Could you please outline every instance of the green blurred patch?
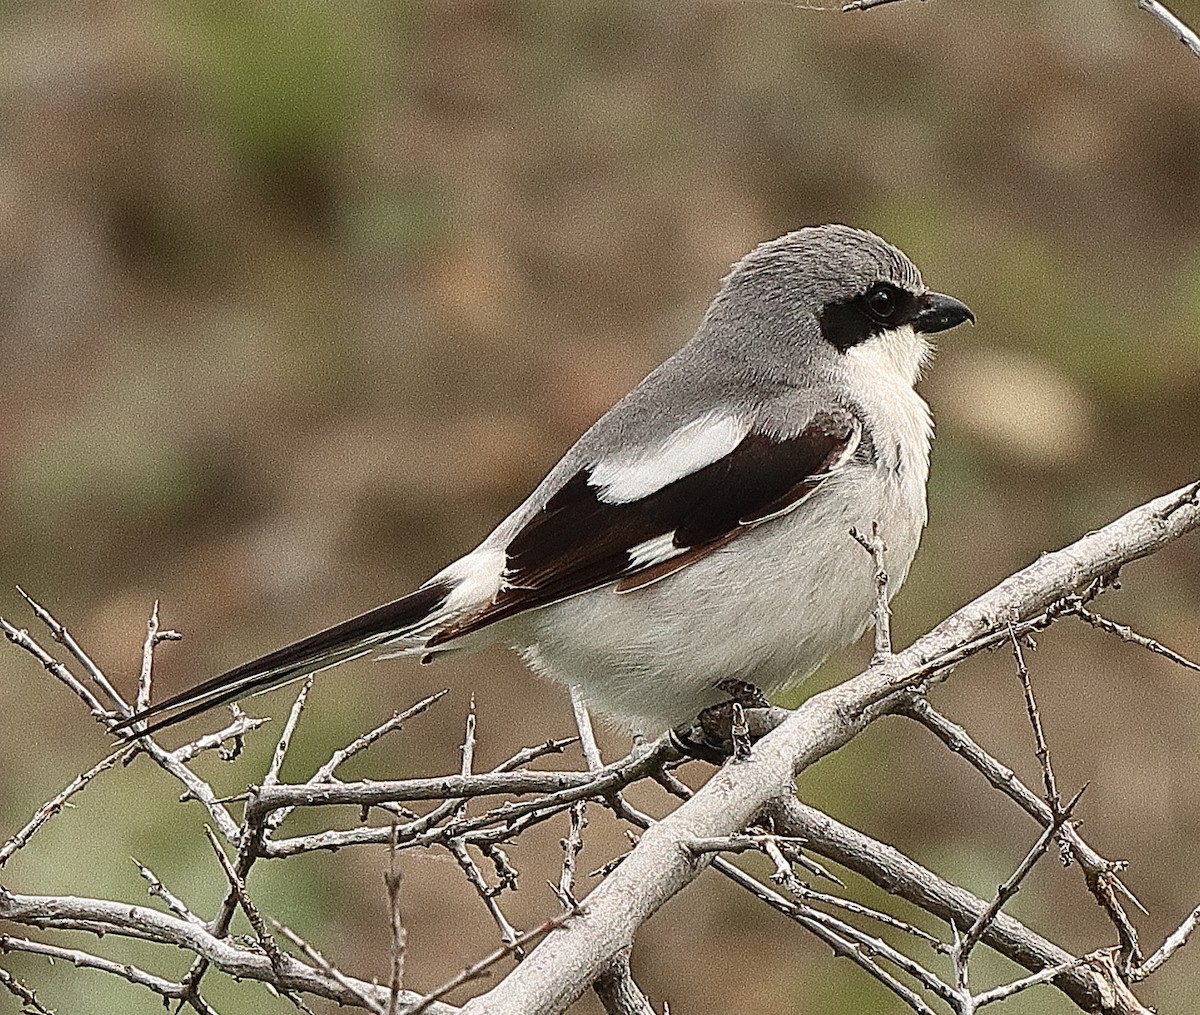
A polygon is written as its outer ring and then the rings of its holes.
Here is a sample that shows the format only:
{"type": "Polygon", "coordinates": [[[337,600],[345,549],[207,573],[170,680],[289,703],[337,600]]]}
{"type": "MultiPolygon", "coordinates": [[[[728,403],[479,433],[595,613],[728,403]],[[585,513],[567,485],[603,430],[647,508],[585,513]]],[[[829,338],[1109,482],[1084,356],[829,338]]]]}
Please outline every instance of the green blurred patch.
{"type": "Polygon", "coordinates": [[[444,203],[431,187],[415,187],[411,190],[380,190],[346,201],[341,208],[342,230],[351,246],[372,254],[407,252],[437,239],[447,231],[449,224],[444,203]]]}
{"type": "Polygon", "coordinates": [[[92,418],[73,419],[36,446],[28,447],[12,468],[11,483],[12,497],[30,518],[39,518],[49,526],[80,509],[102,508],[126,517],[160,518],[176,513],[195,498],[206,483],[205,472],[184,447],[160,435],[154,436],[137,427],[113,426],[92,418]]]}
{"type": "Polygon", "coordinates": [[[1171,336],[1177,354],[1173,359],[1176,366],[1193,373],[1200,370],[1200,257],[1197,257],[1178,281],[1181,306],[1179,317],[1179,326],[1171,336]]]}
{"type": "Polygon", "coordinates": [[[948,203],[945,195],[909,190],[901,190],[887,194],[870,208],[864,219],[870,229],[885,237],[891,242],[919,259],[925,276],[939,275],[945,270],[953,271],[956,266],[938,259],[941,252],[955,249],[954,237],[956,221],[960,220],[958,210],[948,203]]]}
{"type": "Polygon", "coordinates": [[[1130,350],[1140,347],[1129,328],[1129,310],[1118,306],[1123,294],[1098,291],[1095,278],[1082,276],[1070,262],[1039,237],[1026,235],[997,246],[992,264],[982,267],[990,276],[996,319],[1006,321],[1014,343],[1039,352],[1065,368],[1072,377],[1089,385],[1099,396],[1123,399],[1151,394],[1163,378],[1153,363],[1143,363],[1144,369],[1130,370],[1130,350]]]}
{"type": "Polygon", "coordinates": [[[364,19],[349,16],[343,6],[312,0],[295,0],[286,4],[247,4],[199,3],[175,5],[173,12],[190,43],[189,53],[218,126],[250,168],[264,169],[319,158],[340,147],[359,128],[366,92],[364,19]]]}

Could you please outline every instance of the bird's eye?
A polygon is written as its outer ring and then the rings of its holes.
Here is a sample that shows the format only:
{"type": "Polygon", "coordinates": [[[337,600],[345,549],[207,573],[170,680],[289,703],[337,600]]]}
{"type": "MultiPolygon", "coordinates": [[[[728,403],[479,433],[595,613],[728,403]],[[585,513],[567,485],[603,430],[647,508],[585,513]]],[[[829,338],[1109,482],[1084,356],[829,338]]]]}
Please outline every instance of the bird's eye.
{"type": "Polygon", "coordinates": [[[891,289],[880,286],[872,289],[864,298],[866,308],[871,317],[881,323],[889,321],[895,314],[900,306],[896,295],[891,289]]]}

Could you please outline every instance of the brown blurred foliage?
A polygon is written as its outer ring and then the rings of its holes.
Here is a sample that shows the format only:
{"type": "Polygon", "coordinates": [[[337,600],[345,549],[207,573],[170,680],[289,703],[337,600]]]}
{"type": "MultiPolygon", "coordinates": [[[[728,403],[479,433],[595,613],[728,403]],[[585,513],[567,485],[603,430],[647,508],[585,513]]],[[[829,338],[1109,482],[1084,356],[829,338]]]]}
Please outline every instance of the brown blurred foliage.
{"type": "MultiPolygon", "coordinates": [[[[482,537],[601,411],[686,338],[728,264],[755,243],[800,225],[838,219],[872,229],[907,249],[935,286],[971,303],[979,326],[949,336],[923,388],[937,415],[928,538],[894,610],[901,642],[1038,554],[1197,474],[1200,433],[1200,65],[1130,1],[908,2],[853,16],[786,3],[243,3],[0,4],[0,585],[21,584],[52,606],[114,677],[130,688],[150,602],[188,638],[159,653],[160,695],[404,591],[482,537]]],[[[1131,860],[1130,882],[1149,908],[1148,937],[1164,933],[1199,900],[1200,691],[1191,675],[1083,628],[1051,630],[1031,664],[1061,784],[1093,783],[1079,810],[1096,847],[1131,860]]],[[[680,896],[638,939],[633,968],[650,995],[688,1013],[892,1011],[897,1001],[716,878],[680,896]]],[[[801,795],[989,895],[1037,834],[926,737],[895,720],[804,777],[801,795]]],[[[479,700],[481,764],[571,727],[563,697],[496,650],[436,665],[356,663],[318,681],[290,763],[297,777],[340,742],[439,685],[453,697],[363,765],[373,775],[450,770],[469,692],[479,700]]],[[[20,889],[141,898],[131,852],[204,911],[222,892],[196,809],[145,764],[99,781],[3,872],[20,889]]],[[[5,834],[109,745],[74,701],[13,649],[0,655],[0,806],[5,834]]],[[[388,944],[381,854],[262,863],[251,885],[261,903],[359,976],[383,975],[388,944]]],[[[404,860],[411,984],[429,987],[493,946],[494,930],[453,864],[434,855],[404,860]]],[[[1193,657],[1200,655],[1200,545],[1194,539],[1133,570],[1102,608],[1193,657]]],[[[1036,772],[1012,662],[1000,654],[968,665],[935,699],[1023,774],[1036,772]]],[[[1110,937],[1077,872],[1045,865],[1012,907],[1070,948],[1095,947],[1110,937]]],[[[16,956],[3,960],[63,1010],[151,1012],[159,1003],[125,984],[16,956]]],[[[537,865],[557,863],[554,833],[515,854],[527,881],[513,919],[529,927],[556,908],[537,865]]],[[[1145,992],[1165,1012],[1200,1006],[1199,960],[1185,950],[1145,992]]],[[[262,774],[266,737],[235,765],[210,764],[217,788],[233,793],[262,774]]],[[[224,984],[211,998],[223,1013],[288,1009],[255,987],[224,984]]],[[[591,870],[624,846],[598,815],[580,869],[591,870]]],[[[1063,1012],[1061,997],[1032,991],[1007,1011],[1063,1012]]],[[[830,663],[818,685],[851,673],[866,657],[863,646],[830,663]]],[[[251,704],[282,718],[287,692],[251,704]]],[[[21,615],[16,593],[3,594],[0,610],[21,615]]],[[[1195,25],[1200,2],[1172,5],[1195,25]]]]}

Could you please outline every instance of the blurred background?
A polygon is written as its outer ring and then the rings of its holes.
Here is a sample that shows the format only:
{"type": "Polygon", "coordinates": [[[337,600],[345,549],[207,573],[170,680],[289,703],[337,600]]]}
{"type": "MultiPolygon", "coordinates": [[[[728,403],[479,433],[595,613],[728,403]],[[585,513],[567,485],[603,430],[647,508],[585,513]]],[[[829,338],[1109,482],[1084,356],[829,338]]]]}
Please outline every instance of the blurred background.
{"type": "MultiPolygon", "coordinates": [[[[801,225],[840,220],[875,230],[910,253],[931,285],[969,302],[980,323],[948,334],[922,389],[937,417],[927,540],[893,609],[901,645],[1030,559],[1197,475],[1200,391],[1200,64],[1130,0],[911,0],[858,16],[791,3],[602,2],[592,3],[101,3],[0,4],[0,613],[33,627],[14,583],[43,600],[131,695],[149,607],[187,637],[158,651],[160,696],[406,591],[489,532],[596,416],[688,337],[728,265],[756,243],[801,225]]],[[[1061,786],[1092,784],[1079,809],[1085,834],[1105,856],[1128,859],[1149,952],[1200,899],[1200,692],[1195,675],[1072,621],[1047,632],[1030,664],[1061,786]]],[[[350,767],[348,775],[390,777],[453,771],[470,695],[479,709],[479,765],[573,729],[564,696],[499,649],[434,665],[357,662],[317,681],[283,775],[301,780],[336,747],[437,687],[453,689],[446,701],[350,767]]],[[[641,986],[679,1013],[900,1011],[900,1003],[797,929],[711,875],[674,900],[640,934],[632,959],[641,986]]],[[[1038,835],[1035,826],[920,730],[890,719],[802,777],[801,796],[989,897],[1038,835]]],[[[200,828],[207,815],[142,758],[101,778],[2,872],[10,889],[146,901],[133,854],[207,918],[225,885],[200,828]]],[[[258,864],[249,884],[260,904],[358,977],[385,977],[389,941],[381,849],[258,864]]],[[[0,651],[0,838],[110,747],[110,739],[22,652],[0,651]]],[[[428,989],[495,946],[495,928],[452,860],[433,852],[401,856],[410,987],[428,989]]],[[[1200,538],[1132,567],[1099,608],[1193,657],[1200,656],[1200,538]]],[[[1009,655],[967,663],[933,700],[1036,785],[1032,740],[1009,655]]],[[[1063,946],[1084,951],[1113,940],[1079,873],[1048,859],[1009,908],[1063,946]]],[[[111,977],[10,955],[0,960],[63,1012],[159,1012],[159,1000],[111,977]]],[[[525,887],[507,903],[511,920],[530,928],[558,910],[544,878],[556,878],[564,823],[512,850],[525,887]]],[[[1200,949],[1181,952],[1141,993],[1162,1012],[1197,1009],[1200,949]]],[[[197,767],[224,794],[260,779],[274,741],[269,726],[232,765],[206,758],[197,767]]],[[[209,999],[224,1014],[291,1010],[263,989],[208,976],[209,999]]],[[[582,872],[627,848],[619,829],[594,807],[582,872]]],[[[120,942],[79,942],[175,977],[188,960],[120,942]]],[[[870,653],[864,644],[831,661],[803,693],[855,673],[870,653]]],[[[1066,1012],[1068,1002],[1049,989],[1010,1003],[1012,1013],[1066,1012]]],[[[253,700],[249,710],[283,719],[290,693],[253,700]]],[[[981,953],[973,983],[1017,973],[981,953]]],[[[1174,0],[1176,13],[1200,26],[1200,1],[1174,0]]]]}

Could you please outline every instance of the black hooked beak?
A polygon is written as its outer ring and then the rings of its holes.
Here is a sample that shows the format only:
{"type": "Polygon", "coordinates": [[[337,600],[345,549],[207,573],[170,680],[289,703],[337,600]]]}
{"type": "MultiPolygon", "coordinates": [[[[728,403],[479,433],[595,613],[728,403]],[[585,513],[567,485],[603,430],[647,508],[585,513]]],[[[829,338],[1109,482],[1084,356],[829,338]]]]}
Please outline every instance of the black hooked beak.
{"type": "Polygon", "coordinates": [[[965,304],[952,297],[934,292],[927,292],[918,299],[918,312],[911,322],[913,329],[920,333],[935,333],[945,331],[966,321],[975,322],[974,314],[965,304]]]}

